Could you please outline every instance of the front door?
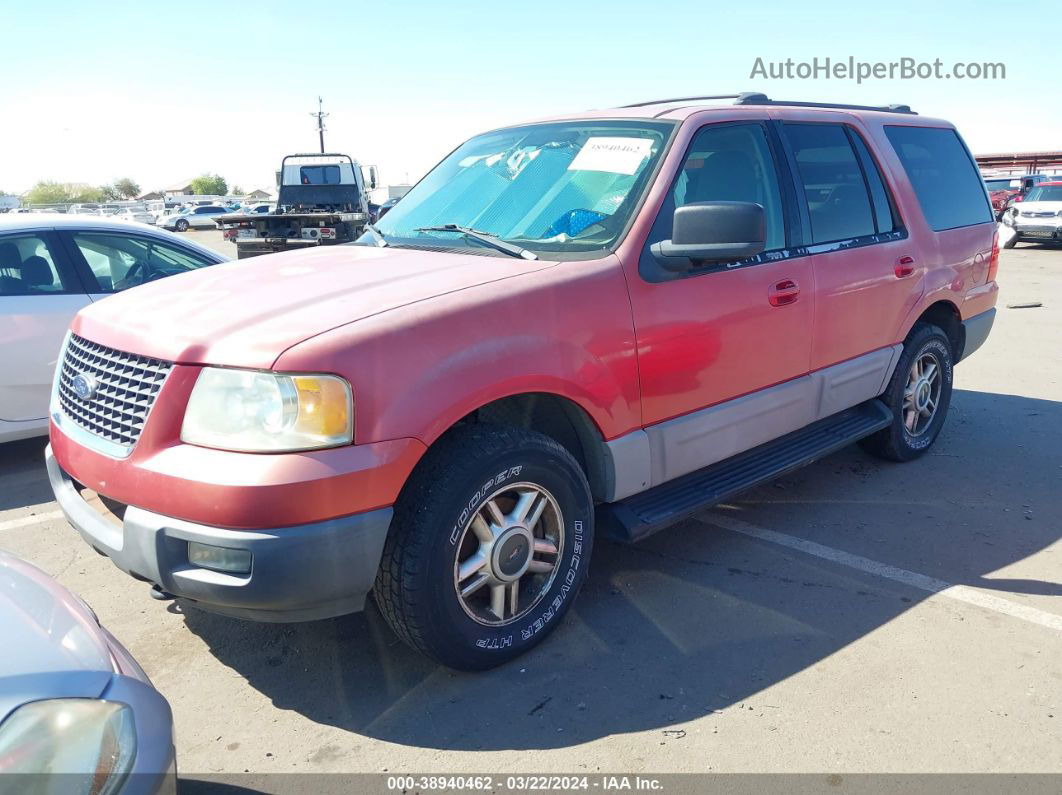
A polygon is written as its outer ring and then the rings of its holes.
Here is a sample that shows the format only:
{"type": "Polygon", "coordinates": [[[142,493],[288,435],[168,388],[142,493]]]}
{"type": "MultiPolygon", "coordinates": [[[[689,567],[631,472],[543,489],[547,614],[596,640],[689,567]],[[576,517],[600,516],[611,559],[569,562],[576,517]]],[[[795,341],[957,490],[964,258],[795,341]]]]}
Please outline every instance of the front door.
{"type": "Polygon", "coordinates": [[[0,420],[17,422],[44,419],[47,415],[54,370],[65,334],[74,315],[91,302],[76,278],[63,261],[52,232],[8,233],[0,237],[0,341],[0,420]]]}
{"type": "Polygon", "coordinates": [[[789,257],[784,195],[791,197],[791,185],[766,122],[706,124],[694,137],[635,266],[627,269],[637,340],[644,426],[649,433],[654,485],[749,448],[808,423],[811,416],[809,397],[799,386],[810,367],[814,295],[811,257],[789,257]],[[742,263],[711,263],[682,274],[670,274],[657,267],[649,246],[670,236],[675,208],[693,202],[728,200],[759,203],[766,211],[767,251],[742,263]]]}

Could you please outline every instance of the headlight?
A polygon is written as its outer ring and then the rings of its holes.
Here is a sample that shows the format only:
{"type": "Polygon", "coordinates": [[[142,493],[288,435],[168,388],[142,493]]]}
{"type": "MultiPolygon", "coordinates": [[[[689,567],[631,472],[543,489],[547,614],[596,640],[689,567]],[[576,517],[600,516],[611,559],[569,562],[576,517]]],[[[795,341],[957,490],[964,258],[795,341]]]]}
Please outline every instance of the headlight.
{"type": "Polygon", "coordinates": [[[207,367],[200,374],[190,396],[181,431],[181,440],[187,443],[229,450],[252,452],[285,452],[325,448],[351,443],[353,439],[353,408],[350,387],[344,379],[329,375],[299,375],[207,367]]]}
{"type": "Polygon", "coordinates": [[[136,735],[132,711],[125,704],[91,699],[53,699],[28,703],[14,711],[0,726],[0,769],[6,774],[79,774],[83,785],[70,787],[70,779],[66,780],[63,790],[91,792],[95,795],[110,795],[118,791],[132,768],[136,753],[136,735]]]}

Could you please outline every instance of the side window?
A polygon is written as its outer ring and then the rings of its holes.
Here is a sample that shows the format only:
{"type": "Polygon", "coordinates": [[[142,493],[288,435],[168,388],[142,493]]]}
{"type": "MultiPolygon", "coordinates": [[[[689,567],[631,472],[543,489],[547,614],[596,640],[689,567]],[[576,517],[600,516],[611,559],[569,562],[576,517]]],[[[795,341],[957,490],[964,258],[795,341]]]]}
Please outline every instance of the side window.
{"type": "Polygon", "coordinates": [[[27,234],[0,237],[0,296],[41,295],[81,292],[76,285],[63,283],[50,249],[44,239],[40,235],[27,234]]]}
{"type": "Polygon", "coordinates": [[[763,127],[757,124],[709,126],[704,128],[694,138],[682,168],[661,213],[664,217],[664,236],[669,238],[675,209],[694,202],[717,201],[739,201],[758,203],[764,208],[767,234],[766,251],[785,248],[785,232],[781,197],[774,162],[763,127]]]}
{"type": "Polygon", "coordinates": [[[872,197],[877,233],[892,232],[896,226],[889,194],[877,165],[860,135],[850,129],[849,134],[857,152],[872,197]]]}
{"type": "Polygon", "coordinates": [[[954,129],[898,126],[887,125],[884,129],[898,156],[914,189],[923,213],[930,227],[936,231],[993,222],[993,214],[979,173],[964,144],[954,129]]]}
{"type": "Polygon", "coordinates": [[[86,232],[72,234],[73,242],[84,258],[97,284],[88,291],[92,293],[110,293],[170,275],[214,264],[200,255],[174,247],[151,238],[86,232]]]}
{"type": "Polygon", "coordinates": [[[842,125],[786,123],[784,129],[794,155],[809,210],[813,243],[835,242],[874,234],[876,230],[873,210],[861,167],[842,125]]]}

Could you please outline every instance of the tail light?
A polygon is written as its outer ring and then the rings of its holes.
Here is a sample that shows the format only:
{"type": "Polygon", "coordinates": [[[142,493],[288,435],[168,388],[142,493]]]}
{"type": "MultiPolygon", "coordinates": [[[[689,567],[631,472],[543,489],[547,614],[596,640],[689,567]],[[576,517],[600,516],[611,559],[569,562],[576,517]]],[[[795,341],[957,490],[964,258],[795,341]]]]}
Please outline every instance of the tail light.
{"type": "Polygon", "coordinates": [[[319,229],[320,238],[325,239],[336,239],[336,230],[332,228],[323,227],[319,229]]]}
{"type": "Polygon", "coordinates": [[[986,283],[989,283],[995,280],[998,269],[1000,255],[999,234],[998,229],[994,233],[992,247],[989,262],[986,283]]]}
{"type": "Polygon", "coordinates": [[[237,230],[234,228],[225,228],[223,231],[223,240],[234,240],[237,236],[237,230]]]}

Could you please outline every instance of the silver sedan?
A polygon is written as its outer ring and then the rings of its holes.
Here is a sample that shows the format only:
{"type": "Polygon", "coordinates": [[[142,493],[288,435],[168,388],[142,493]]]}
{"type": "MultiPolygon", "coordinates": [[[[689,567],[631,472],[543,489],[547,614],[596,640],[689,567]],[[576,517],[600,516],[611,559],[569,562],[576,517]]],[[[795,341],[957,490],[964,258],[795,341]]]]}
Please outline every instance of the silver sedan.
{"type": "Polygon", "coordinates": [[[5,652],[0,657],[0,770],[13,792],[99,792],[128,794],[176,792],[176,768],[171,708],[127,650],[101,625],[88,605],[36,567],[8,553],[0,552],[0,625],[3,629],[5,652]]]}
{"type": "Polygon", "coordinates": [[[216,228],[215,219],[230,212],[227,208],[217,205],[203,205],[186,209],[176,213],[162,216],[158,218],[158,225],[168,230],[183,232],[190,228],[207,228],[212,229],[216,228]]]}

